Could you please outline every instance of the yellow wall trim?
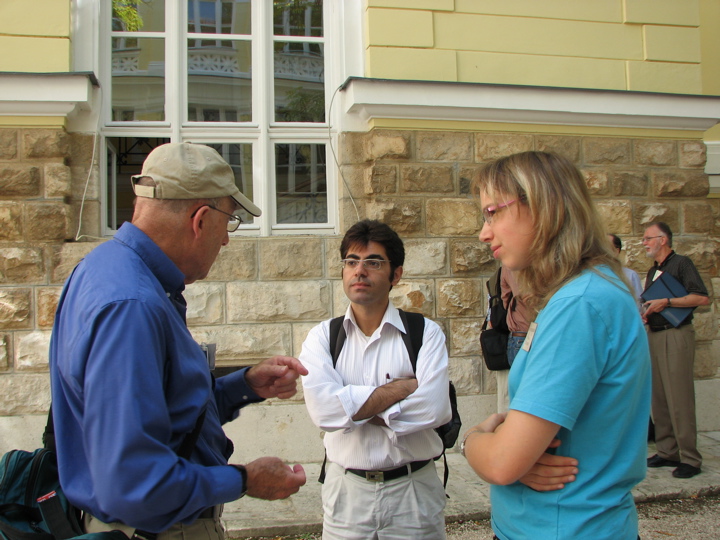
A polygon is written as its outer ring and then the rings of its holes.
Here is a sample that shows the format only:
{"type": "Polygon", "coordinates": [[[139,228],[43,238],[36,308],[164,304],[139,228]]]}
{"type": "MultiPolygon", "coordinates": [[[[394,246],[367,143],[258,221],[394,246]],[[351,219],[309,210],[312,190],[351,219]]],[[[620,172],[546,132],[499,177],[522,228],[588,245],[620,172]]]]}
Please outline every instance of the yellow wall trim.
{"type": "Polygon", "coordinates": [[[623,137],[659,139],[672,139],[703,140],[703,131],[679,130],[671,130],[580,126],[502,123],[449,121],[387,119],[378,118],[371,122],[371,128],[406,130],[452,131],[473,132],[536,133],[544,133],[556,135],[577,135],[623,137]]]}
{"type": "Polygon", "coordinates": [[[33,117],[11,116],[0,116],[0,127],[13,127],[52,128],[65,127],[66,121],[65,117],[33,117]]]}

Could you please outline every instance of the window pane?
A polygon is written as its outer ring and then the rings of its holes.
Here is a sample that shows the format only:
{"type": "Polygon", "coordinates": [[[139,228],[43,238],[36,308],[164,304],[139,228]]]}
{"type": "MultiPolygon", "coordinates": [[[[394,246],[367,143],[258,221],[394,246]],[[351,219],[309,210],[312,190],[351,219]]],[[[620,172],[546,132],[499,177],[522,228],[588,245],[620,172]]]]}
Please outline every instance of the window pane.
{"type": "Polygon", "coordinates": [[[132,32],[136,31],[151,32],[160,32],[164,31],[164,25],[165,11],[164,0],[153,0],[151,3],[143,0],[115,0],[112,2],[113,12],[113,31],[125,31],[132,32]]]}
{"type": "Polygon", "coordinates": [[[327,223],[328,216],[327,201],[326,166],[326,148],[324,144],[301,144],[288,143],[275,145],[276,185],[277,204],[276,208],[277,222],[286,224],[317,223],[327,223]]]}
{"type": "Polygon", "coordinates": [[[251,107],[251,46],[249,42],[233,41],[231,47],[192,47],[194,40],[189,40],[188,59],[188,121],[209,122],[247,122],[252,120],[251,107]]]}
{"type": "Polygon", "coordinates": [[[296,43],[276,42],[274,54],[275,96],[275,120],[279,122],[324,122],[325,118],[323,45],[315,43],[296,43]]]}
{"type": "Polygon", "coordinates": [[[113,40],[112,61],[112,121],[161,121],[165,119],[164,107],[165,103],[164,80],[165,76],[164,47],[164,39],[144,38],[133,40],[136,45],[130,46],[124,38],[117,38],[113,40]]]}
{"type": "MultiPolygon", "coordinates": [[[[239,190],[252,201],[254,201],[253,193],[252,162],[252,144],[217,144],[209,143],[208,145],[215,149],[233,169],[235,176],[235,182],[239,190]]],[[[244,224],[253,223],[254,217],[243,209],[239,208],[236,214],[240,216],[244,224]]]]}
{"type": "Polygon", "coordinates": [[[233,34],[249,35],[251,31],[251,0],[188,0],[188,33],[233,34]]]}
{"type": "Polygon", "coordinates": [[[274,35],[323,37],[323,4],[322,0],[274,0],[273,21],[274,22],[274,35]]]}
{"type": "Polygon", "coordinates": [[[156,147],[170,141],[169,139],[159,138],[125,137],[108,137],[106,141],[107,149],[107,227],[117,231],[124,221],[130,221],[132,216],[134,195],[131,185],[130,177],[141,173],[143,163],[148,154],[156,147]]]}

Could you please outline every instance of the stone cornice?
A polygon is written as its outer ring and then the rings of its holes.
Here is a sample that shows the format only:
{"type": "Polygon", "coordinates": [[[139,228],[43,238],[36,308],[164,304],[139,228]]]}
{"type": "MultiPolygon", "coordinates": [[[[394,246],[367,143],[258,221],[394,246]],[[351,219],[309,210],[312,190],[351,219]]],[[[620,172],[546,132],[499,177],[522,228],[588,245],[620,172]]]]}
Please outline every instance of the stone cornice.
{"type": "Polygon", "coordinates": [[[373,120],[381,118],[538,124],[705,131],[720,121],[720,97],[621,91],[519,86],[490,84],[389,80],[350,77],[340,88],[342,96],[342,130],[366,131],[373,120]]]}
{"type": "Polygon", "coordinates": [[[97,79],[93,73],[85,72],[61,73],[13,73],[5,72],[0,74],[0,116],[9,116],[20,117],[24,116],[67,117],[75,111],[89,109],[91,105],[93,87],[99,87],[97,79]]]}

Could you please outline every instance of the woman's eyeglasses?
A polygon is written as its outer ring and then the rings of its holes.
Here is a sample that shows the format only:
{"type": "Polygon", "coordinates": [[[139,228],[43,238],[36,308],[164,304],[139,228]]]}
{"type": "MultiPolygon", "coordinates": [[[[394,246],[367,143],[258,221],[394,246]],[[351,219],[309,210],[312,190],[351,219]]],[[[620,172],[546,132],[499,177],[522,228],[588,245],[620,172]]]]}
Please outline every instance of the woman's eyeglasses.
{"type": "Polygon", "coordinates": [[[515,199],[511,200],[504,203],[500,203],[496,205],[486,207],[482,210],[482,214],[484,222],[488,224],[491,224],[494,217],[499,211],[512,205],[520,200],[520,197],[515,199]]]}

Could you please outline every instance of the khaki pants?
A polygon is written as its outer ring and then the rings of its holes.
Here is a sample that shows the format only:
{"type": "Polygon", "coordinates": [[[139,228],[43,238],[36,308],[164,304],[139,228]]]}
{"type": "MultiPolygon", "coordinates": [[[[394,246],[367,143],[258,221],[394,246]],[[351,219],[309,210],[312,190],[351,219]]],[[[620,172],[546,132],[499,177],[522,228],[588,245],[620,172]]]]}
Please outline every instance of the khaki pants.
{"type": "MultiPolygon", "coordinates": [[[[165,531],[157,535],[157,540],[225,540],[225,531],[220,518],[222,507],[218,505],[213,518],[201,518],[190,524],[177,524],[165,531]]],[[[85,513],[83,519],[85,531],[89,533],[103,532],[111,530],[120,530],[130,538],[134,535],[135,529],[119,522],[105,523],[89,514],[85,513]]]]}
{"type": "Polygon", "coordinates": [[[446,539],[444,515],[446,500],[444,488],[437,474],[434,461],[407,476],[385,482],[372,482],[351,473],[346,473],[343,468],[334,463],[329,463],[326,479],[322,487],[322,498],[324,514],[323,540],[442,540],[446,539]]]}
{"type": "Polygon", "coordinates": [[[655,427],[655,438],[658,455],[663,458],[678,461],[697,467],[701,467],[702,457],[697,449],[697,436],[694,379],[693,371],[695,347],[695,334],[693,326],[689,325],[657,332],[648,331],[648,338],[652,362],[652,414],[655,427]]]}

